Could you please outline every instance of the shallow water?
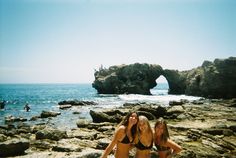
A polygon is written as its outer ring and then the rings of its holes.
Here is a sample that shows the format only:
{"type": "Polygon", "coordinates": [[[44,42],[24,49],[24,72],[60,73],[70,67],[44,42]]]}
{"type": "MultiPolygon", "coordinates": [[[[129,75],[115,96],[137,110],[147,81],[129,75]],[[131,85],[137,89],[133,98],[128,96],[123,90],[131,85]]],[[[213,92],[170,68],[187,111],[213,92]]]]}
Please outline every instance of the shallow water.
{"type": "MultiPolygon", "coordinates": [[[[23,117],[29,119],[34,116],[39,116],[43,110],[61,112],[61,115],[59,115],[55,118],[45,120],[52,125],[64,128],[72,128],[76,127],[76,121],[80,118],[92,119],[89,114],[90,109],[99,111],[105,108],[109,108],[122,106],[126,102],[132,103],[139,102],[144,102],[157,103],[167,107],[170,100],[178,100],[182,99],[195,100],[200,98],[198,97],[189,96],[181,95],[168,95],[168,84],[158,84],[158,86],[151,90],[152,95],[138,95],[134,94],[126,95],[116,95],[110,94],[107,95],[103,94],[99,95],[96,90],[92,88],[91,84],[0,84],[0,100],[6,100],[7,102],[4,110],[0,110],[0,124],[4,124],[6,116],[12,115],[18,117],[23,117]],[[74,99],[88,101],[94,101],[98,103],[98,105],[85,106],[81,107],[77,107],[75,106],[69,109],[65,110],[59,110],[58,102],[65,100],[72,100],[74,99]],[[24,110],[24,106],[27,102],[31,109],[28,113],[24,110]],[[79,112],[79,114],[73,114],[73,112],[79,112]]],[[[46,122],[40,119],[37,122],[31,121],[29,122],[33,123],[46,122]]]]}

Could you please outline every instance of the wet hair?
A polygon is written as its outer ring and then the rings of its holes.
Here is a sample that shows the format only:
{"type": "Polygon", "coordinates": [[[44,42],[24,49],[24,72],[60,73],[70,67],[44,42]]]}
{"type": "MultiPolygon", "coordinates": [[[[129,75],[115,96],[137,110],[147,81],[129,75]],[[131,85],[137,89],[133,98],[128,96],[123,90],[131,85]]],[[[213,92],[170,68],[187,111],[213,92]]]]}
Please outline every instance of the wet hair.
{"type": "Polygon", "coordinates": [[[156,136],[156,127],[161,124],[162,126],[163,124],[163,134],[162,132],[160,139],[161,137],[161,142],[166,142],[168,140],[169,136],[169,134],[166,121],[161,117],[160,117],[155,124],[154,130],[155,132],[155,138],[156,136]]]}
{"type": "MultiPolygon", "coordinates": [[[[137,123],[136,124],[132,126],[131,130],[132,138],[134,138],[136,134],[137,130],[137,125],[139,120],[139,116],[137,112],[129,112],[124,118],[119,125],[120,126],[121,125],[125,125],[123,126],[128,127],[129,123],[129,119],[132,114],[135,113],[137,116],[137,123]]],[[[125,131],[127,129],[126,127],[125,131]]]]}

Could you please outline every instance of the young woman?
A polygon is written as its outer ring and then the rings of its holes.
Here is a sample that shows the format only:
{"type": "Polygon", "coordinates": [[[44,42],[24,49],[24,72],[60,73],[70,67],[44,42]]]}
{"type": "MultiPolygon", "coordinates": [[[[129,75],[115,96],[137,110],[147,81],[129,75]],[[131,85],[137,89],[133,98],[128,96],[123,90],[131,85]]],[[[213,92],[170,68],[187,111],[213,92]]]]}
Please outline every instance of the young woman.
{"type": "Polygon", "coordinates": [[[132,112],[128,114],[119,125],[115,132],[115,133],[111,142],[107,147],[101,157],[102,158],[106,158],[110,153],[116,145],[115,158],[128,158],[129,156],[129,151],[131,148],[136,134],[137,128],[138,119],[138,115],[136,112],[132,112]]]}
{"type": "Polygon", "coordinates": [[[180,146],[171,140],[170,141],[169,133],[167,127],[166,121],[162,118],[159,118],[156,123],[154,129],[154,142],[157,149],[158,150],[159,158],[170,158],[177,154],[178,153],[182,150],[181,146],[180,146]]]}
{"type": "Polygon", "coordinates": [[[138,128],[137,137],[136,135],[135,141],[136,153],[135,158],[150,158],[150,152],[153,145],[153,133],[148,120],[145,116],[139,116],[138,128]]]}

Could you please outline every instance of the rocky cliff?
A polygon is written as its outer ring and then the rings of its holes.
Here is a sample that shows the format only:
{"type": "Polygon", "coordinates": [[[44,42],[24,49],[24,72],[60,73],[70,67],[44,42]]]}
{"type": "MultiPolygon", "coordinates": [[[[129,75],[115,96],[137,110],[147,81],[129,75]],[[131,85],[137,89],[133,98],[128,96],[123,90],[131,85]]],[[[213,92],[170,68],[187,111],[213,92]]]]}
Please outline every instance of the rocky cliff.
{"type": "Polygon", "coordinates": [[[165,77],[169,85],[169,94],[184,94],[188,95],[201,96],[211,98],[232,98],[236,97],[236,57],[231,57],[226,59],[216,59],[212,62],[210,61],[204,61],[202,65],[196,68],[187,71],[183,71],[163,69],[160,65],[147,64],[143,64],[137,63],[128,65],[112,66],[108,69],[104,68],[101,68],[97,71],[95,71],[95,80],[92,85],[99,93],[106,94],[143,94],[150,95],[150,89],[154,88],[157,85],[156,80],[162,75],[165,77]]]}

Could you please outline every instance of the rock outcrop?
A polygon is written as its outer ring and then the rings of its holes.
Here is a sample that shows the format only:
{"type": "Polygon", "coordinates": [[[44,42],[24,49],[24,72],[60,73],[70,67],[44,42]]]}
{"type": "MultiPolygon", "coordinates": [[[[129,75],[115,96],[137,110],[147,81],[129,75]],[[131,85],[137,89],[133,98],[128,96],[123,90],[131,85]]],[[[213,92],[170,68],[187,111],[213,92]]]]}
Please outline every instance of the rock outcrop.
{"type": "Polygon", "coordinates": [[[100,68],[100,70],[95,72],[95,80],[93,84],[93,88],[97,89],[98,93],[107,94],[121,94],[125,93],[132,94],[151,94],[149,90],[153,88],[157,85],[156,84],[155,80],[162,74],[163,74],[163,69],[158,65],[142,64],[137,63],[129,65],[113,66],[108,69],[100,68]]]}
{"type": "Polygon", "coordinates": [[[215,59],[214,62],[206,61],[203,62],[202,66],[186,71],[171,70],[165,69],[164,71],[160,65],[146,64],[141,64],[137,63],[128,65],[114,66],[107,69],[105,68],[101,68],[94,73],[95,79],[92,85],[100,94],[141,94],[150,95],[150,89],[154,88],[157,85],[156,80],[162,75],[165,77],[169,85],[169,94],[183,94],[197,96],[201,96],[211,98],[232,98],[236,97],[236,57],[232,57],[225,59],[215,59]]]}

